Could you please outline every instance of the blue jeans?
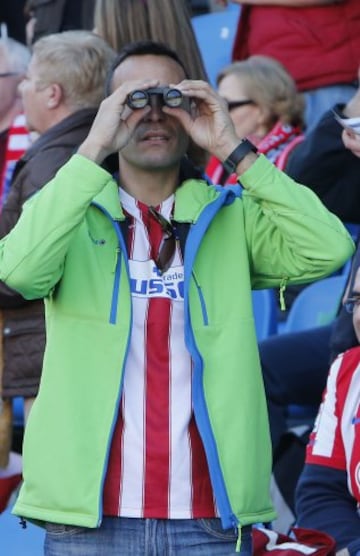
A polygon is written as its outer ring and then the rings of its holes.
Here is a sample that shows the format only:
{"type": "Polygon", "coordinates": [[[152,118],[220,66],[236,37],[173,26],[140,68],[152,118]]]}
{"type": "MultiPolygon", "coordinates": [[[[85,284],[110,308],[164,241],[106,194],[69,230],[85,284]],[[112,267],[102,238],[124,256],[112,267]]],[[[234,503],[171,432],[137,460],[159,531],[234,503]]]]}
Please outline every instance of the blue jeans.
{"type": "Polygon", "coordinates": [[[306,133],[309,133],[317,124],[322,115],[336,104],[345,104],[353,97],[357,90],[357,85],[354,80],[354,83],[348,84],[343,84],[321,87],[317,89],[306,91],[304,95],[306,104],[305,113],[306,133]]]}
{"type": "MultiPolygon", "coordinates": [[[[177,519],[172,520],[105,517],[100,528],[93,529],[48,523],[46,527],[45,548],[44,556],[217,556],[236,555],[237,534],[233,529],[223,530],[219,519],[177,519]]],[[[242,527],[240,556],[252,556],[251,526],[242,527]]]]}

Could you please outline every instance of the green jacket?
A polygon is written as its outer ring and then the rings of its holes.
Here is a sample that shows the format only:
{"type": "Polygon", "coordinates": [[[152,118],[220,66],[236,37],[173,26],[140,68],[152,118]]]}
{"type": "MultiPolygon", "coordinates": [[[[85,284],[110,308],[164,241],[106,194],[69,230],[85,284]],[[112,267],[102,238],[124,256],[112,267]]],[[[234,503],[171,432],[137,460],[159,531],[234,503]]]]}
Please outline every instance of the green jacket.
{"type": "MultiPolygon", "coordinates": [[[[102,520],[102,491],[110,443],[121,395],[124,364],[127,353],[132,316],[126,248],[119,224],[124,218],[119,201],[117,183],[105,170],[79,155],[74,155],[51,182],[27,203],[18,224],[0,244],[0,278],[27,298],[46,297],[47,343],[40,389],[26,428],[23,452],[24,464],[24,481],[14,512],[23,517],[95,528],[102,520]]],[[[261,156],[241,178],[244,191],[242,195],[240,186],[219,189],[197,180],[187,180],[176,190],[174,220],[191,223],[184,250],[184,296],[186,344],[194,362],[193,402],[195,415],[207,456],[213,488],[224,528],[273,520],[274,513],[269,495],[271,452],[265,400],[252,311],[251,289],[272,287],[291,282],[312,281],[332,272],[343,264],[353,253],[353,243],[340,221],[324,207],[312,191],[295,183],[261,156]]]]}

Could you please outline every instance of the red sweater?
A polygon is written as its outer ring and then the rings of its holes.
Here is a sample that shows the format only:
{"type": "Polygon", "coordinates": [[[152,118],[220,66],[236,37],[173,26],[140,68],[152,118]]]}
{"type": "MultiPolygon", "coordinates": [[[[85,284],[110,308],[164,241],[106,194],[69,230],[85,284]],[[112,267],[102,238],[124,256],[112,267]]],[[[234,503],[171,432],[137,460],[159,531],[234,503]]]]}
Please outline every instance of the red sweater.
{"type": "Polygon", "coordinates": [[[343,0],[343,3],[309,7],[290,8],[279,6],[247,6],[243,5],[233,48],[233,60],[242,60],[251,55],[258,54],[270,56],[280,61],[295,79],[299,90],[304,91],[330,85],[349,83],[357,79],[357,72],[360,62],[360,0],[343,0]]]}

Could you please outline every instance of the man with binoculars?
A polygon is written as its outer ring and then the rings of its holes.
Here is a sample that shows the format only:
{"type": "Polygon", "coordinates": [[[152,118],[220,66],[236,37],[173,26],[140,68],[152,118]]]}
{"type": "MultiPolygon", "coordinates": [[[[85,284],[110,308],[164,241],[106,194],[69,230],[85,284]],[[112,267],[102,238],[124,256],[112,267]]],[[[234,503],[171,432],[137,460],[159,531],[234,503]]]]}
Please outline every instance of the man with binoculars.
{"type": "Polygon", "coordinates": [[[237,138],[223,99],[206,82],[188,80],[179,57],[162,44],[148,42],[128,44],[116,60],[107,84],[108,91],[85,142],[51,182],[27,203],[18,224],[0,244],[0,278],[27,298],[45,297],[47,321],[47,342],[40,391],[29,418],[24,447],[24,482],[13,513],[46,524],[46,556],[175,554],[181,556],[251,554],[251,524],[275,518],[269,494],[271,452],[266,408],[252,312],[251,288],[266,288],[319,278],[341,266],[353,253],[353,243],[343,226],[306,187],[299,186],[262,157],[248,141],[237,138]],[[242,185],[220,189],[207,183],[186,155],[190,139],[237,171],[242,185]],[[115,156],[116,167],[110,170],[109,160],[115,156]]]}

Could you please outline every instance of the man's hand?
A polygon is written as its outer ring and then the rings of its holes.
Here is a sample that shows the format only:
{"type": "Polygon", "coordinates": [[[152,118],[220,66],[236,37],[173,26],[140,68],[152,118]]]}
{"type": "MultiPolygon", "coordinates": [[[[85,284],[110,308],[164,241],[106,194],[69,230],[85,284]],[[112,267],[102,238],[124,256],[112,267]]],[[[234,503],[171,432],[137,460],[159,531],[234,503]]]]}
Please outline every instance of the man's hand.
{"type": "Polygon", "coordinates": [[[155,87],[159,85],[158,80],[148,80],[139,81],[129,81],[123,84],[108,97],[102,101],[97,114],[87,137],[78,149],[78,153],[99,164],[109,155],[113,153],[118,152],[128,143],[137,125],[150,109],[150,105],[140,110],[131,110],[126,103],[127,95],[132,91],[139,89],[147,89],[151,87],[155,87]]]}
{"type": "Polygon", "coordinates": [[[342,131],[342,139],[345,146],[347,148],[352,151],[354,155],[360,158],[360,134],[356,134],[353,132],[346,129],[342,131]]]}
{"type": "Polygon", "coordinates": [[[348,118],[360,118],[360,89],[358,89],[355,94],[347,103],[342,111],[344,115],[348,118]]]}
{"type": "Polygon", "coordinates": [[[194,142],[221,160],[225,160],[238,144],[240,139],[236,135],[235,130],[227,109],[225,102],[209,84],[203,81],[185,80],[178,84],[172,84],[169,86],[179,89],[185,97],[189,98],[191,102],[190,113],[180,108],[176,109],[163,106],[163,112],[178,119],[186,131],[194,142]]]}

